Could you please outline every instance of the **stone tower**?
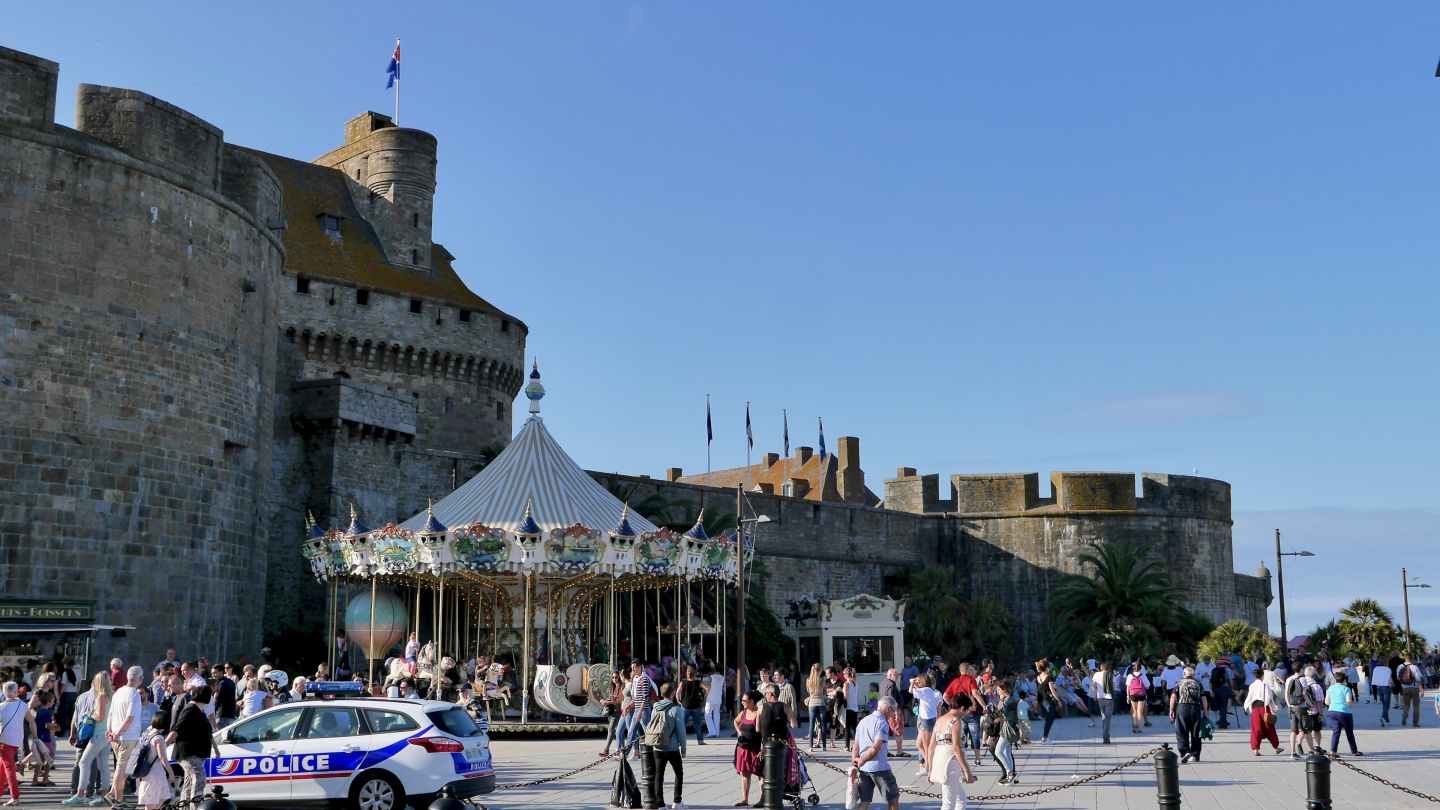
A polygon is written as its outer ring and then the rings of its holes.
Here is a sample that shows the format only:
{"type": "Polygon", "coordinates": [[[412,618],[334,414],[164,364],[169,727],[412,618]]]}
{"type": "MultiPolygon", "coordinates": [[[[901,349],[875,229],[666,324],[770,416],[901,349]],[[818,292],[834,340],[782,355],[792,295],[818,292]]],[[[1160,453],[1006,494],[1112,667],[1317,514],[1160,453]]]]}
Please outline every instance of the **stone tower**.
{"type": "Polygon", "coordinates": [[[299,553],[307,510],[321,523],[338,522],[352,504],[376,527],[407,518],[469,477],[476,463],[511,437],[512,403],[522,384],[526,326],[465,287],[452,266],[453,256],[431,238],[438,149],[435,137],[369,112],[347,123],[343,145],[312,163],[228,145],[219,127],[133,89],[80,85],[74,130],[55,123],[58,65],[0,47],[0,551],[0,595],[7,599],[94,600],[96,623],[137,627],[125,637],[100,638],[90,660],[156,661],[172,645],[182,657],[255,655],[263,642],[293,661],[324,624],[319,595],[299,553]]]}
{"type": "Polygon", "coordinates": [[[142,92],[81,84],[73,129],[55,123],[58,64],[0,47],[0,450],[0,592],[7,598],[94,600],[97,623],[136,626],[127,636],[98,638],[91,665],[115,653],[128,661],[157,659],[170,644],[194,654],[255,650],[260,643],[268,533],[278,294],[285,253],[280,231],[282,186],[263,163],[225,143],[220,128],[142,92]]]}

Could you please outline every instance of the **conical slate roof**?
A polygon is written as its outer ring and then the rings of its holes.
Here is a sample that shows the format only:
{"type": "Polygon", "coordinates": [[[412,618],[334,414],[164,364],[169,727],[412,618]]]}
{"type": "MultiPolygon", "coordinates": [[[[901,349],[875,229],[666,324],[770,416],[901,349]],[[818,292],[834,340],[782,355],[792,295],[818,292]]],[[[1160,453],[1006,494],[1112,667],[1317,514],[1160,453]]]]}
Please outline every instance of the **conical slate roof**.
{"type": "MultiPolygon", "coordinates": [[[[480,472],[449,495],[433,504],[433,514],[447,526],[457,527],[479,522],[491,527],[512,531],[523,522],[528,501],[534,520],[544,532],[580,523],[588,528],[603,531],[615,526],[625,506],[571,459],[549,433],[540,417],[531,416],[507,448],[480,472]]],[[[633,512],[628,520],[636,533],[656,530],[656,526],[633,512]]],[[[403,523],[403,527],[419,532],[425,524],[428,513],[422,512],[403,523]]]]}

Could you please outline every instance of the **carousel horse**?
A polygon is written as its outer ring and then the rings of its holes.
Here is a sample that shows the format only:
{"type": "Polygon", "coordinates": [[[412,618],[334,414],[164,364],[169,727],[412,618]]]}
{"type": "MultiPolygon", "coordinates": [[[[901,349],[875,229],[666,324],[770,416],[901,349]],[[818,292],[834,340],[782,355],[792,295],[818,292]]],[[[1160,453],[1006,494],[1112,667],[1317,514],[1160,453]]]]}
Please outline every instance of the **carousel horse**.
{"type": "Polygon", "coordinates": [[[597,663],[588,665],[576,663],[563,670],[556,666],[547,664],[538,666],[532,692],[539,707],[555,714],[578,718],[597,719],[605,716],[605,710],[600,701],[608,697],[611,669],[607,663],[597,663]]]}
{"type": "Polygon", "coordinates": [[[483,702],[488,717],[492,711],[490,706],[492,702],[499,703],[499,714],[503,721],[507,708],[512,698],[512,690],[511,685],[503,680],[504,670],[508,668],[497,664],[491,664],[483,678],[474,684],[478,698],[483,702]]]}

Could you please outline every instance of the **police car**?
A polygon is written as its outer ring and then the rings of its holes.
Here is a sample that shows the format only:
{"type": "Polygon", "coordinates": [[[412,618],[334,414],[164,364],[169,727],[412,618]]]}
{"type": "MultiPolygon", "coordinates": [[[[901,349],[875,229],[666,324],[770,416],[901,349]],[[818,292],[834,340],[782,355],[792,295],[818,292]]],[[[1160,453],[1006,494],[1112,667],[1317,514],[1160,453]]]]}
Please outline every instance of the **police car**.
{"type": "Polygon", "coordinates": [[[359,694],[359,683],[309,683],[305,700],[279,705],[215,732],[219,756],[206,761],[208,783],[222,785],[231,800],[242,806],[269,805],[344,805],[355,810],[402,810],[407,805],[425,808],[442,788],[449,784],[458,799],[494,791],[495,779],[484,720],[477,723],[462,706],[437,701],[367,697],[359,694]]]}

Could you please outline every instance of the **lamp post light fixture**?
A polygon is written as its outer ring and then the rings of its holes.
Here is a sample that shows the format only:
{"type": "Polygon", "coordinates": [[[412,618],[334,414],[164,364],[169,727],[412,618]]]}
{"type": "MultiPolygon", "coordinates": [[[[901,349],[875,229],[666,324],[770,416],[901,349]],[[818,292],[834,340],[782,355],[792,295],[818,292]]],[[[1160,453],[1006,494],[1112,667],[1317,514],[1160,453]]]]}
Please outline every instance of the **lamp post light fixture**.
{"type": "Polygon", "coordinates": [[[1289,640],[1286,616],[1283,583],[1283,558],[1287,556],[1302,557],[1316,556],[1310,551],[1285,552],[1281,551],[1281,532],[1277,528],[1276,533],[1277,577],[1282,638],[1285,648],[1285,659],[1289,659],[1289,640]]]}
{"type": "Polygon", "coordinates": [[[1429,584],[1412,583],[1405,568],[1402,568],[1402,579],[1406,627],[1406,650],[1407,660],[1414,663],[1411,634],[1410,616],[1408,602],[1408,590],[1414,588],[1429,588],[1429,584]]]}

